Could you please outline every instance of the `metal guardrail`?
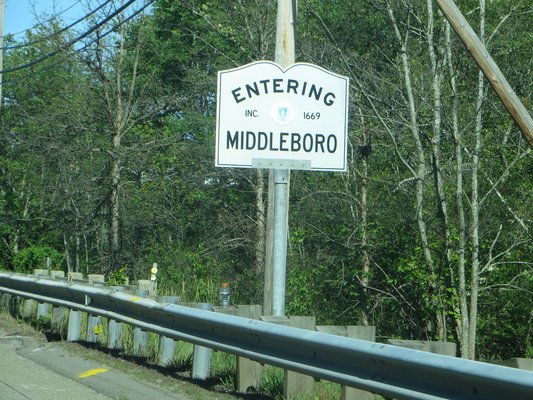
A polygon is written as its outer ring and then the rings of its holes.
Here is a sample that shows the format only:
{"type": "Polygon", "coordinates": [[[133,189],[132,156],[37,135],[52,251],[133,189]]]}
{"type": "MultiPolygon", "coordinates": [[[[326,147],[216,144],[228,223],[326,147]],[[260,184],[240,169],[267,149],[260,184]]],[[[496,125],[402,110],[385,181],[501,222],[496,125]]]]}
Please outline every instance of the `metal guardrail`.
{"type": "Polygon", "coordinates": [[[305,330],[170,304],[163,305],[152,300],[110,290],[70,283],[4,273],[0,273],[0,292],[6,293],[114,319],[155,333],[256,360],[260,362],[307,374],[315,377],[399,399],[484,399],[491,400],[514,399],[533,399],[533,373],[521,370],[370,342],[305,330]]]}

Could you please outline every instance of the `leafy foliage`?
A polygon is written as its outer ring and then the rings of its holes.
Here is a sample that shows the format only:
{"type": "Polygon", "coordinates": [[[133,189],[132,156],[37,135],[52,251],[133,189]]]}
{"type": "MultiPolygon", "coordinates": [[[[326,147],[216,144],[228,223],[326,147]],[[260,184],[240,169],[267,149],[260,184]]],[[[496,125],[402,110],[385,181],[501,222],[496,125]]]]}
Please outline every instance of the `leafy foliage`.
{"type": "MultiPolygon", "coordinates": [[[[476,109],[478,69],[454,35],[450,40],[451,61],[446,58],[446,22],[440,15],[434,19],[433,46],[441,79],[440,109],[432,101],[430,93],[436,80],[429,61],[427,4],[420,2],[301,1],[297,21],[297,60],[314,63],[350,77],[349,171],[343,174],[291,172],[287,284],[287,313],[315,315],[319,324],[374,324],[380,337],[437,338],[435,325],[441,315],[446,339],[459,342],[460,297],[471,295],[473,280],[467,279],[464,294],[459,288],[460,254],[464,254],[464,275],[471,277],[475,259],[480,262],[478,356],[487,358],[531,355],[531,272],[533,256],[531,204],[533,164],[532,154],[491,89],[485,89],[481,110],[476,109]],[[416,113],[412,121],[401,58],[407,55],[416,113]],[[480,191],[479,223],[474,227],[473,186],[480,191]],[[477,151],[474,132],[479,110],[483,143],[477,151]],[[396,19],[401,38],[408,38],[405,50],[398,41],[387,7],[396,19]],[[467,239],[461,250],[461,206],[464,210],[467,239]],[[440,132],[433,138],[435,114],[440,111],[440,132]],[[479,173],[475,184],[472,165],[479,156],[479,173]],[[427,243],[421,241],[420,220],[426,225],[427,243]],[[479,247],[470,239],[474,229],[479,232],[479,247]],[[459,166],[464,185],[457,196],[459,166]],[[415,173],[423,160],[426,172],[419,177],[415,173]],[[438,173],[442,180],[442,194],[436,184],[438,173]],[[443,216],[442,201],[447,203],[447,220],[443,216]],[[453,136],[456,122],[462,137],[453,136]],[[464,161],[459,165],[457,144],[464,161]]],[[[127,277],[146,279],[152,262],[159,264],[158,283],[160,291],[192,301],[217,302],[220,283],[230,281],[233,303],[262,303],[261,229],[266,212],[266,176],[252,170],[215,169],[213,165],[217,71],[274,56],[276,1],[158,0],[150,13],[81,51],[66,51],[32,69],[4,75],[4,105],[0,118],[0,263],[23,273],[44,265],[46,256],[52,258],[54,268],[107,273],[111,283],[123,283],[127,277]],[[119,243],[114,246],[112,229],[118,231],[119,243]]],[[[531,109],[531,38],[528,5],[504,0],[487,9],[487,34],[489,50],[523,102],[531,109]]],[[[30,32],[26,40],[44,39],[36,45],[6,51],[5,67],[20,65],[56,49],[65,39],[55,23],[30,32]]],[[[480,13],[475,0],[460,5],[476,30],[480,13]]]]}

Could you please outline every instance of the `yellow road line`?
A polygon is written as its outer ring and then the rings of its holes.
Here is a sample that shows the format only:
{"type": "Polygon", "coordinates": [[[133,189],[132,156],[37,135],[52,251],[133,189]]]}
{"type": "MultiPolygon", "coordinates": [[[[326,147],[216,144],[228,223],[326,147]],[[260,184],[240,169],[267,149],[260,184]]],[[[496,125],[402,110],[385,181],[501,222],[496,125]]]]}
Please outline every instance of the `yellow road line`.
{"type": "Polygon", "coordinates": [[[78,374],[78,378],[85,378],[96,375],[102,373],[106,372],[109,370],[107,369],[101,368],[97,368],[95,369],[89,370],[84,372],[79,375],[78,374]]]}

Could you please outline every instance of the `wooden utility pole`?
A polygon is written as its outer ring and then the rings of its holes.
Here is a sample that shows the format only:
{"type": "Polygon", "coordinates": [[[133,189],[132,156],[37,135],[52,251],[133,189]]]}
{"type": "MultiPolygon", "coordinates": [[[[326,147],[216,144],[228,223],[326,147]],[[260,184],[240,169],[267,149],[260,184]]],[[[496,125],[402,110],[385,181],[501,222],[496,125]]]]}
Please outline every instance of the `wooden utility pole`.
{"type": "Polygon", "coordinates": [[[455,31],[468,49],[488,80],[519,127],[525,139],[533,146],[533,119],[511,87],[497,65],[464,17],[461,12],[452,0],[436,0],[439,7],[455,31]]]}
{"type": "MultiPolygon", "coordinates": [[[[290,170],[269,170],[268,207],[266,223],[265,276],[263,310],[263,315],[284,315],[285,301],[285,265],[279,266],[280,259],[286,257],[287,226],[288,222],[289,182],[290,170]],[[282,187],[286,195],[284,208],[285,212],[283,218],[286,229],[282,232],[275,232],[275,191],[282,187]],[[274,246],[275,236],[277,241],[281,240],[285,246],[284,254],[274,254],[274,246]]],[[[278,0],[275,58],[276,63],[285,68],[295,62],[295,34],[296,0],[278,0]]]]}
{"type": "MultiPolygon", "coordinates": [[[[0,0],[0,71],[3,71],[3,64],[4,44],[4,10],[5,0],[0,0]]],[[[3,101],[3,74],[0,72],[0,109],[2,109],[3,101]]]]}

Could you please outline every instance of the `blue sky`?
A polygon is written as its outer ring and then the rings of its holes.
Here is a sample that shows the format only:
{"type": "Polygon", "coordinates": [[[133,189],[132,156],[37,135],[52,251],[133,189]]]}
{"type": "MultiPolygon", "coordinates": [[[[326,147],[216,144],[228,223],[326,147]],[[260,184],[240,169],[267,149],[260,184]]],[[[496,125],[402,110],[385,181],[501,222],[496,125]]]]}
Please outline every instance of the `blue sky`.
{"type": "Polygon", "coordinates": [[[38,15],[42,16],[47,13],[43,20],[49,19],[52,15],[56,15],[60,13],[62,18],[67,24],[74,21],[82,16],[86,13],[83,5],[86,1],[74,0],[3,0],[5,5],[4,22],[4,35],[11,33],[15,33],[29,29],[38,23],[34,15],[33,4],[38,15]]]}

